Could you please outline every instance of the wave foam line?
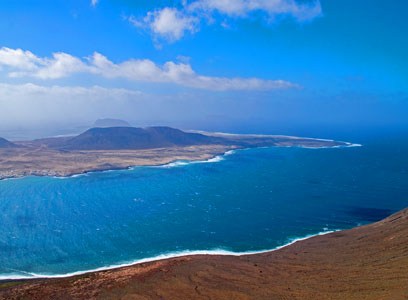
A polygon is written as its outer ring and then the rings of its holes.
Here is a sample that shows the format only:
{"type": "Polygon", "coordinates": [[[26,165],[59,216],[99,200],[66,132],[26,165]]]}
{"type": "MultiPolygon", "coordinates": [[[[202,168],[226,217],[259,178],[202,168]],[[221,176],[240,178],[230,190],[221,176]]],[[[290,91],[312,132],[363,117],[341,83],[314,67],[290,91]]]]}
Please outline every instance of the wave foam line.
{"type": "Polygon", "coordinates": [[[52,178],[57,179],[63,180],[66,179],[82,177],[89,176],[89,173],[91,172],[83,172],[85,173],[81,173],[65,176],[52,176],[52,178]]]}
{"type": "Polygon", "coordinates": [[[313,237],[329,234],[341,230],[332,230],[330,231],[325,231],[299,238],[295,238],[286,244],[270,249],[255,251],[250,251],[236,252],[223,249],[201,250],[187,250],[158,255],[153,257],[135,260],[133,261],[120,264],[116,264],[93,269],[73,272],[64,274],[42,274],[16,270],[19,273],[27,274],[27,276],[23,276],[16,274],[4,275],[0,275],[0,280],[10,280],[33,279],[65,278],[97,272],[111,270],[126,267],[134,266],[139,264],[153,262],[170,259],[183,257],[187,256],[206,255],[236,256],[252,255],[257,254],[261,254],[276,251],[289,246],[297,242],[309,239],[313,237]]]}
{"type": "Polygon", "coordinates": [[[227,153],[231,151],[228,151],[222,155],[218,155],[209,159],[205,160],[179,160],[171,162],[166,164],[154,166],[148,166],[146,167],[161,168],[168,168],[184,166],[194,164],[213,163],[215,163],[223,161],[225,155],[230,155],[233,153],[227,153]]]}
{"type": "MultiPolygon", "coordinates": [[[[299,148],[310,149],[328,149],[343,148],[347,148],[360,147],[364,146],[361,144],[357,144],[346,142],[342,142],[346,144],[345,145],[329,146],[315,146],[317,147],[309,146],[298,146],[299,148]]],[[[291,147],[293,146],[289,146],[287,147],[291,147]]]]}

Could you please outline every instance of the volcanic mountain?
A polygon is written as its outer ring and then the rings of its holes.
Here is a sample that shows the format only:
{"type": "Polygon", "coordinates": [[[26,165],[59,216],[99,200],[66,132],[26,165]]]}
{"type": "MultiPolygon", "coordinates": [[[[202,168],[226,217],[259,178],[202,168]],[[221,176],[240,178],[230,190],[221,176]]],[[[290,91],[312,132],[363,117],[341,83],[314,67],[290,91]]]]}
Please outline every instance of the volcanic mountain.
{"type": "Polygon", "coordinates": [[[190,133],[168,127],[149,127],[145,128],[127,127],[110,127],[108,128],[92,128],[77,136],[69,139],[65,139],[64,142],[58,145],[58,149],[69,150],[109,150],[132,149],[146,149],[179,146],[201,145],[210,144],[222,144],[224,139],[217,137],[212,137],[197,133],[190,133]]]}

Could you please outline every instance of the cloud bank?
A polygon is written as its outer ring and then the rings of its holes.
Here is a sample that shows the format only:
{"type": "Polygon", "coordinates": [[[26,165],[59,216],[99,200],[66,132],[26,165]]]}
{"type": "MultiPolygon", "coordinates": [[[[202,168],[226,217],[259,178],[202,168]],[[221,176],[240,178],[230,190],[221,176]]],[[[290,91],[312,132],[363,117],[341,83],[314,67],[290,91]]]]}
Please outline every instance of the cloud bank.
{"type": "Polygon", "coordinates": [[[320,1],[316,0],[301,3],[295,0],[196,0],[194,1],[184,1],[181,9],[172,7],[165,7],[148,12],[145,17],[137,18],[131,15],[128,19],[135,27],[147,29],[156,39],[161,38],[171,42],[181,39],[187,33],[194,33],[198,31],[201,23],[209,20],[214,21],[214,15],[219,15],[225,18],[247,18],[256,13],[260,14],[264,18],[271,23],[279,17],[289,17],[298,22],[309,21],[321,15],[322,11],[320,1]]]}
{"type": "Polygon", "coordinates": [[[12,84],[0,83],[0,129],[4,130],[10,127],[41,126],[45,124],[74,123],[89,122],[102,116],[123,116],[127,114],[128,117],[138,112],[133,107],[139,103],[144,103],[147,96],[139,91],[119,88],[107,88],[99,86],[84,87],[78,86],[61,86],[57,85],[47,86],[30,83],[20,84],[12,84]]]}
{"type": "Polygon", "coordinates": [[[7,73],[8,77],[13,78],[20,78],[29,77],[44,80],[48,80],[65,78],[77,74],[88,74],[105,78],[112,79],[119,78],[131,81],[157,83],[169,83],[185,87],[216,91],[228,91],[241,90],[256,91],[295,88],[298,86],[291,82],[283,80],[268,80],[256,78],[238,78],[216,77],[201,75],[195,72],[190,64],[178,62],[169,61],[161,65],[147,59],[132,59],[117,63],[112,62],[105,56],[97,52],[89,57],[83,58],[79,58],[63,52],[52,53],[52,57],[39,57],[29,51],[25,51],[21,49],[12,49],[4,47],[0,49],[0,68],[7,73]]]}

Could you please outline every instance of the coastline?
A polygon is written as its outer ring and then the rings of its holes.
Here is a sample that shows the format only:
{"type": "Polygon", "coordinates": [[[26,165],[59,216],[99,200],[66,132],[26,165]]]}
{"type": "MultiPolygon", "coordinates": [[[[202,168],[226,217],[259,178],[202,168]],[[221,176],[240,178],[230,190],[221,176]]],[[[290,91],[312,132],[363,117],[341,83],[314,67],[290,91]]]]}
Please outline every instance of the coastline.
{"type": "Polygon", "coordinates": [[[210,160],[218,156],[222,156],[229,151],[239,149],[239,147],[234,145],[205,145],[201,146],[195,146],[151,149],[141,150],[93,151],[80,151],[63,153],[47,149],[41,159],[43,160],[47,159],[47,153],[52,156],[45,167],[39,164],[45,161],[33,162],[35,166],[28,170],[25,165],[21,166],[11,161],[6,171],[3,171],[0,162],[0,181],[5,180],[19,179],[29,177],[38,177],[71,178],[99,172],[117,171],[131,169],[138,167],[155,167],[162,166],[179,161],[201,161],[210,160]],[[58,163],[68,163],[77,164],[77,160],[80,160],[79,165],[72,167],[69,164],[66,168],[58,163]],[[17,168],[10,171],[11,167],[17,168]]]}
{"type": "Polygon", "coordinates": [[[205,255],[210,256],[237,256],[235,257],[250,255],[264,254],[279,250],[292,245],[298,242],[306,240],[314,237],[321,236],[336,232],[343,231],[340,229],[335,229],[337,230],[322,231],[315,234],[310,234],[303,237],[294,238],[290,238],[288,243],[278,246],[274,248],[256,251],[249,251],[237,252],[220,249],[206,250],[186,250],[178,252],[173,252],[161,254],[153,257],[139,259],[129,262],[120,263],[108,266],[100,267],[94,269],[78,271],[64,274],[39,274],[20,271],[22,273],[31,274],[26,276],[2,275],[0,273],[0,284],[4,282],[14,281],[42,279],[64,278],[68,278],[83,275],[91,274],[97,272],[107,271],[140,265],[145,263],[149,263],[177,258],[205,255]]]}
{"type": "MultiPolygon", "coordinates": [[[[116,171],[120,171],[131,170],[138,167],[165,167],[172,164],[183,161],[179,159],[170,159],[170,157],[168,161],[159,162],[156,164],[145,164],[131,165],[115,168],[109,167],[111,168],[106,168],[88,169],[78,173],[74,172],[61,175],[55,174],[51,172],[50,173],[38,174],[34,173],[29,175],[14,176],[6,177],[2,177],[0,173],[0,181],[6,180],[21,179],[28,177],[50,177],[58,179],[66,179],[78,177],[82,176],[86,176],[93,173],[99,173],[116,171]]],[[[212,162],[211,160],[224,155],[233,150],[229,150],[225,152],[218,154],[208,155],[208,158],[206,160],[202,160],[203,158],[198,159],[185,160],[186,164],[193,163],[201,163],[212,162]]],[[[240,150],[245,148],[234,148],[234,150],[240,150]]]]}
{"type": "MultiPolygon", "coordinates": [[[[241,147],[236,145],[224,146],[225,149],[221,152],[211,153],[205,151],[201,153],[197,153],[196,158],[192,157],[188,159],[182,159],[171,157],[167,157],[167,159],[155,162],[152,160],[137,164],[133,164],[118,166],[109,166],[84,169],[78,172],[59,173],[53,170],[46,172],[33,172],[29,174],[9,175],[3,175],[0,169],[0,181],[18,179],[22,179],[28,177],[51,177],[61,179],[73,178],[81,176],[86,176],[93,173],[130,170],[139,167],[157,167],[174,166],[179,162],[183,165],[194,163],[198,163],[217,162],[215,161],[211,161],[219,157],[223,157],[232,154],[233,151],[240,150],[244,150],[262,148],[270,148],[274,147],[285,148],[321,149],[351,148],[356,147],[361,147],[363,145],[340,141],[338,142],[344,145],[326,146],[320,146],[314,147],[299,145],[289,145],[287,146],[283,145],[265,146],[241,147]]],[[[333,140],[329,140],[309,138],[298,138],[301,139],[306,139],[331,142],[336,142],[333,140]]],[[[150,151],[158,150],[162,150],[160,149],[153,149],[150,151]]],[[[133,152],[139,153],[142,151],[134,151],[133,152]]],[[[290,137],[294,139],[298,137],[290,137]]],[[[121,150],[116,152],[121,153],[121,150]]]]}
{"type": "Polygon", "coordinates": [[[408,266],[408,208],[377,222],[347,230],[338,231],[294,241],[289,245],[267,252],[237,255],[207,255],[206,253],[168,258],[107,270],[60,278],[44,278],[17,280],[3,280],[0,284],[0,299],[161,299],[270,299],[407,299],[408,274],[404,266],[408,266]]]}

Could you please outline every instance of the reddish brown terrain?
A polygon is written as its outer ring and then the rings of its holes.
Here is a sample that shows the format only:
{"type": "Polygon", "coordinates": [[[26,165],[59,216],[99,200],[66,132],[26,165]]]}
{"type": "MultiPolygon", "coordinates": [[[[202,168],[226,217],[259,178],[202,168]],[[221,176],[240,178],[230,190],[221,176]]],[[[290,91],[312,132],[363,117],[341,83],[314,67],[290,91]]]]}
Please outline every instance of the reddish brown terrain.
{"type": "Polygon", "coordinates": [[[83,275],[75,277],[59,279],[41,279],[19,282],[3,282],[0,286],[0,299],[178,299],[343,299],[408,299],[408,208],[379,222],[350,230],[315,237],[301,241],[279,250],[262,254],[239,256],[187,256],[83,275]]]}

